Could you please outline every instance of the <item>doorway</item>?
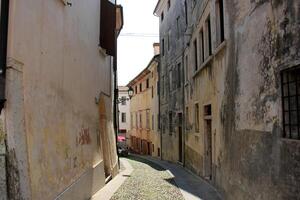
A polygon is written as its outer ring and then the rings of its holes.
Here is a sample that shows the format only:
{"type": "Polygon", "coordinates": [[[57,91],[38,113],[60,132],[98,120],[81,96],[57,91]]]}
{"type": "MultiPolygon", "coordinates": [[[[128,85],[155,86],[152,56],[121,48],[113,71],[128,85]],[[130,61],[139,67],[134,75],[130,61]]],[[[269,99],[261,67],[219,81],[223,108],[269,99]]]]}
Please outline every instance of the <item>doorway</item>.
{"type": "Polygon", "coordinates": [[[182,136],[183,138],[182,131],[183,131],[182,124],[183,120],[182,119],[182,113],[179,113],[178,116],[178,130],[179,140],[178,145],[179,145],[178,149],[179,149],[178,153],[179,153],[178,161],[181,163],[183,162],[183,141],[182,136]]]}
{"type": "Polygon", "coordinates": [[[205,141],[204,139],[205,145],[205,178],[209,180],[212,180],[212,122],[211,109],[211,105],[208,105],[204,107],[204,133],[205,141]]]}

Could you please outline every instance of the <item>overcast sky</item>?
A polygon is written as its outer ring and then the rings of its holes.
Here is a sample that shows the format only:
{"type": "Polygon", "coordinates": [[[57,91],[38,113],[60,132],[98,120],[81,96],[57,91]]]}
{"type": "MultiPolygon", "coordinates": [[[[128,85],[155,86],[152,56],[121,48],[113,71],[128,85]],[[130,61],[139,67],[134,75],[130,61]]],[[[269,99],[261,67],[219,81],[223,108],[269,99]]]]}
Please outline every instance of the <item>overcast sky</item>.
{"type": "Polygon", "coordinates": [[[117,3],[123,5],[124,19],[124,26],[118,39],[118,71],[119,85],[126,85],[148,65],[154,54],[153,49],[153,42],[159,42],[158,32],[159,28],[159,19],[153,15],[153,12],[157,2],[157,0],[118,0],[117,3]]]}

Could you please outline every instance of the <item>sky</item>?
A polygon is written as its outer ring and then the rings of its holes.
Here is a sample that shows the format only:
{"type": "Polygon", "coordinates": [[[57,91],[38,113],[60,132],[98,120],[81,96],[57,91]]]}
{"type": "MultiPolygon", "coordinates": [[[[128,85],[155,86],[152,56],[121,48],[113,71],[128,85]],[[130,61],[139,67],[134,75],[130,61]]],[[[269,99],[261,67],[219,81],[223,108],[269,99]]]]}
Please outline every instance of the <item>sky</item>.
{"type": "Polygon", "coordinates": [[[126,85],[142,71],[148,64],[154,55],[153,47],[153,43],[159,42],[159,21],[158,17],[154,16],[153,13],[158,0],[118,0],[117,3],[123,5],[124,24],[123,28],[119,36],[118,41],[118,82],[120,86],[126,85]]]}

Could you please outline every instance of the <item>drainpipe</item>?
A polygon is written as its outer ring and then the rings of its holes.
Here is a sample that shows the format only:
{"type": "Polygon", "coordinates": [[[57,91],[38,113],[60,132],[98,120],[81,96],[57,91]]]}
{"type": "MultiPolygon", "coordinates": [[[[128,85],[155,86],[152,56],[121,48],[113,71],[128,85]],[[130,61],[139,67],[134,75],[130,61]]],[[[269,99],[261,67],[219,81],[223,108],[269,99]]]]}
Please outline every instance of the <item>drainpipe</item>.
{"type": "Polygon", "coordinates": [[[4,0],[6,1],[0,1],[1,3],[1,9],[0,34],[0,114],[4,106],[6,100],[5,97],[5,76],[7,61],[7,46],[8,30],[8,26],[9,8],[9,0],[4,0]]]}
{"type": "Polygon", "coordinates": [[[159,82],[159,95],[158,102],[159,100],[158,105],[159,105],[158,108],[159,117],[160,135],[160,159],[163,160],[162,151],[163,153],[162,149],[163,145],[162,144],[162,134],[161,119],[162,121],[161,114],[161,58],[160,60],[161,56],[159,59],[160,59],[158,66],[159,82]]]}
{"type": "MultiPolygon", "coordinates": [[[[5,94],[5,83],[7,60],[7,51],[8,29],[9,7],[9,0],[4,0],[6,1],[0,1],[1,5],[0,6],[1,11],[0,12],[1,16],[0,17],[0,114],[4,106],[6,101],[5,94]]],[[[0,157],[4,158],[5,166],[3,166],[6,179],[6,183],[4,183],[4,187],[0,190],[5,191],[4,194],[0,195],[0,199],[1,198],[7,199],[8,193],[8,185],[9,187],[8,178],[8,173],[7,152],[7,147],[6,138],[3,138],[4,141],[0,141],[0,145],[4,145],[3,152],[0,152],[0,157]]]]}

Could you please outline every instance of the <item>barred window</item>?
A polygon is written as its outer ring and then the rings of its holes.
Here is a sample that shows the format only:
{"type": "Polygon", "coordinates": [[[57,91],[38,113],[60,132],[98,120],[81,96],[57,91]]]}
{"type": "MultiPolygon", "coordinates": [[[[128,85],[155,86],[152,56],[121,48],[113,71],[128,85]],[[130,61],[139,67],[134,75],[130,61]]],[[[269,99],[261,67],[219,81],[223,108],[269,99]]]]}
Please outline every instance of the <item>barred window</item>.
{"type": "Polygon", "coordinates": [[[298,65],[298,67],[285,70],[281,72],[282,93],[283,119],[283,136],[284,138],[295,139],[300,139],[300,122],[299,124],[300,118],[299,112],[300,110],[300,68],[298,65]]]}

